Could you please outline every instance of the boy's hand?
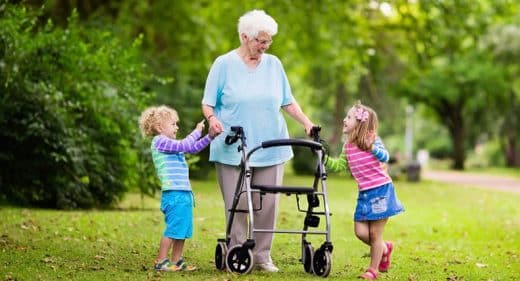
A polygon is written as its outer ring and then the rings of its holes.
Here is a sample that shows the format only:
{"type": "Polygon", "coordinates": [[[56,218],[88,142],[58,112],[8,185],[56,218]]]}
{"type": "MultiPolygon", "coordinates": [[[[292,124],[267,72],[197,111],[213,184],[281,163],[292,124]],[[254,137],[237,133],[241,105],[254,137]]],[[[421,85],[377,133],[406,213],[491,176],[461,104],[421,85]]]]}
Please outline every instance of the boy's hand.
{"type": "Polygon", "coordinates": [[[196,128],[197,130],[202,131],[203,131],[203,130],[205,127],[205,120],[200,121],[202,122],[197,123],[196,128]]]}

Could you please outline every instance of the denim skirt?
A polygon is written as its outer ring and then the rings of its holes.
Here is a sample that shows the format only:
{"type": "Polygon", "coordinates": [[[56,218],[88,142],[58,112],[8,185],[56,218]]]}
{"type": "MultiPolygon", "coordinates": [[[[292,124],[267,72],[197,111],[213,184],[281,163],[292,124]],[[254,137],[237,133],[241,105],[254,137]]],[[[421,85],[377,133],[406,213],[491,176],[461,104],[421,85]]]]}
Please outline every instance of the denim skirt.
{"type": "Polygon", "coordinates": [[[392,182],[391,182],[378,187],[359,192],[358,196],[356,209],[354,215],[354,221],[370,221],[384,219],[398,214],[404,211],[404,207],[399,200],[395,192],[394,186],[392,182]]]}

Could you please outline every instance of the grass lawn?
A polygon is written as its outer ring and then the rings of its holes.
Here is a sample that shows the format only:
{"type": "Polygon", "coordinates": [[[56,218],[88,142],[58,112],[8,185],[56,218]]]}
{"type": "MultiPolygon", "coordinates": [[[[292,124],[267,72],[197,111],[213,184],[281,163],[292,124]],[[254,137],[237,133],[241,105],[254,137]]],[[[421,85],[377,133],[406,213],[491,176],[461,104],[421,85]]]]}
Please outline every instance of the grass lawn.
{"type": "MultiPolygon", "coordinates": [[[[198,270],[191,273],[155,273],[152,268],[163,227],[162,215],[158,209],[158,199],[146,198],[143,202],[138,194],[129,194],[118,210],[88,211],[63,211],[16,208],[5,206],[0,207],[0,280],[177,280],[181,278],[185,280],[313,280],[322,278],[306,274],[300,262],[300,236],[295,234],[276,234],[272,255],[281,272],[270,274],[253,270],[251,274],[241,276],[214,269],[213,261],[216,239],[224,237],[225,229],[223,202],[215,181],[192,181],[196,199],[194,237],[186,242],[185,256],[188,261],[198,266],[198,270]]],[[[520,195],[516,194],[428,182],[412,183],[397,180],[396,187],[398,194],[406,209],[405,213],[390,219],[385,232],[385,239],[394,241],[395,248],[390,272],[380,275],[380,280],[518,280],[520,276],[520,195]]],[[[357,193],[354,182],[345,176],[329,176],[327,183],[332,219],[333,263],[329,280],[354,280],[369,265],[368,248],[354,237],[352,215],[357,193]]],[[[295,197],[282,195],[278,221],[279,229],[300,229],[304,216],[296,211],[295,197]]],[[[312,185],[312,178],[286,175],[286,185],[312,185]]],[[[324,235],[308,236],[315,248],[323,242],[324,235]]]]}

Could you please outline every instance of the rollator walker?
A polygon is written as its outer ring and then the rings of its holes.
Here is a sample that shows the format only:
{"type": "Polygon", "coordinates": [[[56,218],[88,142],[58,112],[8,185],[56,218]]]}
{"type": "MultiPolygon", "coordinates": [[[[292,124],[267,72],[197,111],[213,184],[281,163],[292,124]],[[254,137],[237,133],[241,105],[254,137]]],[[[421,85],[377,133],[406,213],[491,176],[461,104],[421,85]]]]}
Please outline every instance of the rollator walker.
{"type": "Polygon", "coordinates": [[[312,128],[311,135],[314,140],[294,139],[278,139],[266,141],[248,152],[243,127],[236,126],[231,128],[230,134],[226,136],[225,143],[229,145],[239,141],[238,150],[241,155],[240,172],[232,205],[230,209],[226,226],[226,239],[218,239],[215,254],[215,267],[220,270],[227,268],[228,271],[243,274],[251,273],[254,265],[252,250],[255,246],[254,233],[278,233],[301,234],[301,259],[305,272],[323,277],[328,276],[331,270],[332,260],[331,256],[333,248],[330,238],[330,218],[331,214],[329,210],[326,185],[327,176],[323,162],[324,154],[324,149],[321,143],[319,135],[321,128],[316,126],[312,128]],[[313,187],[276,186],[252,185],[252,171],[249,165],[249,159],[256,152],[262,149],[267,149],[280,146],[305,147],[310,149],[316,160],[313,187]],[[302,230],[277,230],[275,225],[273,229],[261,229],[255,227],[253,213],[262,208],[262,196],[268,193],[278,193],[296,196],[297,208],[299,212],[305,213],[302,230]],[[228,248],[234,215],[239,212],[248,214],[248,232],[245,242],[228,248]],[[325,235],[325,241],[316,251],[305,236],[310,235],[325,235]],[[260,206],[254,208],[252,197],[254,193],[260,193],[260,206]],[[309,230],[319,226],[321,216],[325,217],[325,230],[309,230]],[[241,197],[247,199],[247,209],[241,209],[237,208],[241,197]],[[302,196],[306,196],[307,204],[299,204],[302,196]],[[320,208],[320,197],[324,205],[320,208]]]}

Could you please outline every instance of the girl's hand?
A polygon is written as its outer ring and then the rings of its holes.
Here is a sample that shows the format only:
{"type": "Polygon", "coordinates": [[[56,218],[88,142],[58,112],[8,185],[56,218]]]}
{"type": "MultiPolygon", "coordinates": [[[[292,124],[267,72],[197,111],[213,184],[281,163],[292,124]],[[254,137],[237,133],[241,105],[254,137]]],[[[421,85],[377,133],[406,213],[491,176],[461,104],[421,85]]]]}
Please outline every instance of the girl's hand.
{"type": "Polygon", "coordinates": [[[202,122],[197,123],[196,128],[197,130],[202,131],[203,131],[203,130],[205,127],[205,120],[200,121],[202,122]]]}
{"type": "Polygon", "coordinates": [[[367,138],[365,138],[366,143],[367,147],[370,147],[372,151],[373,149],[373,143],[375,142],[376,136],[374,132],[373,131],[369,131],[371,132],[368,132],[367,138]]]}
{"type": "Polygon", "coordinates": [[[383,171],[387,176],[389,175],[388,170],[388,164],[384,162],[380,162],[380,165],[383,171]]]}

